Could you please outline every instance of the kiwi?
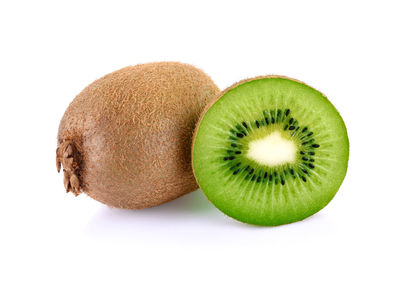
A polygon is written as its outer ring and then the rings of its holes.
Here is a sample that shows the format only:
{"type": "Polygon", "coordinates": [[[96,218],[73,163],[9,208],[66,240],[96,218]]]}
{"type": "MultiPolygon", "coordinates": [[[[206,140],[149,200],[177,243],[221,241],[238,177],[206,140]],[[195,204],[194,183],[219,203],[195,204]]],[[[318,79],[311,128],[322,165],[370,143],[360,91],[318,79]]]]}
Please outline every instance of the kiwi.
{"type": "Polygon", "coordinates": [[[195,176],[199,185],[209,200],[219,209],[227,215],[236,219],[250,224],[271,226],[285,224],[301,220],[314,214],[327,205],[337,192],[346,174],[349,154],[349,143],[345,125],[340,115],[326,97],[316,90],[296,80],[280,76],[266,76],[242,81],[229,88],[204,111],[196,128],[192,149],[192,163],[195,176]]]}
{"type": "Polygon", "coordinates": [[[196,189],[197,185],[191,169],[190,150],[192,134],[200,114],[212,97],[219,93],[219,89],[205,73],[191,65],[173,62],[158,62],[127,67],[102,77],[85,88],[72,102],[67,109],[61,121],[58,132],[57,163],[58,172],[63,165],[65,189],[77,195],[84,192],[94,199],[113,207],[137,209],[155,206],[179,197],[196,189]]]}

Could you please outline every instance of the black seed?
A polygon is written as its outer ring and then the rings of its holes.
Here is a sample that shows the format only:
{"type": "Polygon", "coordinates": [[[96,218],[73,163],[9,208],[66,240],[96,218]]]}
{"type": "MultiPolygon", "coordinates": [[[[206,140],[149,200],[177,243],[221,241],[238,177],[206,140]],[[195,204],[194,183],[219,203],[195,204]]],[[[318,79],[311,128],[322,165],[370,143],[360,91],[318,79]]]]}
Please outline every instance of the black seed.
{"type": "Polygon", "coordinates": [[[315,155],[315,152],[310,152],[307,154],[311,155],[315,155]]]}
{"type": "Polygon", "coordinates": [[[251,179],[251,181],[254,181],[256,177],[254,174],[251,179]]]}
{"type": "Polygon", "coordinates": [[[313,144],[312,147],[317,148],[321,146],[318,144],[313,144]]]}
{"type": "Polygon", "coordinates": [[[309,136],[313,135],[313,132],[311,132],[306,135],[309,136]]]}
{"type": "Polygon", "coordinates": [[[291,126],[290,125],[289,130],[294,130],[295,128],[295,126],[291,126]]]}
{"type": "Polygon", "coordinates": [[[234,171],[233,174],[234,175],[236,175],[239,171],[239,169],[238,169],[234,171]]]}
{"type": "Polygon", "coordinates": [[[272,175],[269,175],[269,181],[272,181],[272,175]]]}
{"type": "Polygon", "coordinates": [[[306,153],[304,151],[300,151],[300,154],[303,155],[306,153]]]}
{"type": "Polygon", "coordinates": [[[293,175],[294,175],[294,170],[292,169],[290,169],[290,174],[293,175]]]}
{"type": "Polygon", "coordinates": [[[231,145],[232,147],[236,147],[238,146],[234,143],[232,143],[231,145]]]}
{"type": "Polygon", "coordinates": [[[297,128],[294,130],[298,131],[299,129],[299,127],[295,127],[297,128]]]}
{"type": "Polygon", "coordinates": [[[271,123],[274,124],[275,122],[275,120],[272,116],[271,121],[271,123]]]}
{"type": "Polygon", "coordinates": [[[279,117],[281,114],[281,110],[279,108],[277,111],[277,116],[279,117]]]}
{"type": "Polygon", "coordinates": [[[290,110],[288,108],[285,113],[286,117],[287,116],[290,114],[290,110]]]}
{"type": "Polygon", "coordinates": [[[290,126],[293,122],[294,120],[292,117],[289,121],[290,126]]]}
{"type": "Polygon", "coordinates": [[[268,174],[266,171],[264,174],[264,178],[266,178],[268,174]]]}
{"type": "Polygon", "coordinates": [[[227,159],[232,160],[236,157],[232,156],[231,156],[227,159]]]}
{"type": "Polygon", "coordinates": [[[241,154],[241,151],[236,151],[235,154],[241,154]]]}
{"type": "Polygon", "coordinates": [[[259,175],[257,178],[257,183],[259,183],[261,181],[261,177],[259,175]]]}
{"type": "Polygon", "coordinates": [[[306,174],[308,174],[308,171],[306,169],[302,169],[302,171],[306,174]]]}
{"type": "Polygon", "coordinates": [[[306,182],[306,178],[303,176],[300,178],[305,182],[306,182]]]}
{"type": "Polygon", "coordinates": [[[239,161],[236,165],[236,167],[239,167],[241,164],[239,161]]]}
{"type": "Polygon", "coordinates": [[[258,129],[260,125],[258,121],[255,122],[255,123],[257,127],[258,129]]]}
{"type": "Polygon", "coordinates": [[[306,161],[310,160],[308,158],[304,157],[302,157],[302,160],[306,161]]]}
{"type": "Polygon", "coordinates": [[[236,137],[243,138],[244,136],[244,135],[240,133],[235,134],[238,136],[236,137]]]}
{"type": "Polygon", "coordinates": [[[228,157],[224,157],[223,159],[224,161],[228,160],[228,157]]]}
{"type": "Polygon", "coordinates": [[[278,184],[278,180],[279,179],[275,178],[275,184],[278,184]]]}
{"type": "Polygon", "coordinates": [[[274,177],[277,177],[277,172],[275,172],[273,173],[274,177]]]}
{"type": "Polygon", "coordinates": [[[303,127],[302,133],[306,132],[308,128],[306,126],[304,129],[303,127]]]}
{"type": "Polygon", "coordinates": [[[312,162],[316,161],[313,159],[308,160],[311,162],[312,162]]]}
{"type": "Polygon", "coordinates": [[[248,127],[246,123],[244,122],[242,122],[242,124],[247,130],[248,127]]]}
{"type": "Polygon", "coordinates": [[[307,142],[303,142],[302,145],[304,145],[310,142],[311,141],[305,141],[307,142]]]}
{"type": "Polygon", "coordinates": [[[266,125],[269,125],[269,119],[266,117],[265,119],[266,125]]]}
{"type": "Polygon", "coordinates": [[[309,162],[308,166],[313,169],[314,168],[316,167],[312,164],[310,163],[309,162]]]}
{"type": "Polygon", "coordinates": [[[254,172],[254,168],[252,168],[249,172],[249,174],[252,174],[254,172]]]}
{"type": "Polygon", "coordinates": [[[246,172],[249,168],[249,167],[248,165],[245,169],[246,172]]]}
{"type": "Polygon", "coordinates": [[[285,182],[282,178],[281,180],[281,184],[284,185],[285,185],[285,182]]]}

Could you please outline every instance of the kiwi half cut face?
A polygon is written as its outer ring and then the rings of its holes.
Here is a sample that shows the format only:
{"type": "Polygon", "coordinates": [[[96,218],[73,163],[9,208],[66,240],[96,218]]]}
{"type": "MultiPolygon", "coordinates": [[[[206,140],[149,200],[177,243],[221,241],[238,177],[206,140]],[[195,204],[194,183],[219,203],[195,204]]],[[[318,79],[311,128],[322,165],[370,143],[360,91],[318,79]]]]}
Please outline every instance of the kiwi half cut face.
{"type": "Polygon", "coordinates": [[[198,183],[209,200],[224,213],[242,222],[259,225],[281,225],[301,220],[316,213],[329,203],[338,190],[346,174],[349,154],[349,143],[345,125],[340,115],[326,97],[316,90],[296,80],[278,76],[268,76],[239,82],[226,90],[223,95],[210,105],[201,118],[196,129],[192,152],[193,169],[198,183]]]}

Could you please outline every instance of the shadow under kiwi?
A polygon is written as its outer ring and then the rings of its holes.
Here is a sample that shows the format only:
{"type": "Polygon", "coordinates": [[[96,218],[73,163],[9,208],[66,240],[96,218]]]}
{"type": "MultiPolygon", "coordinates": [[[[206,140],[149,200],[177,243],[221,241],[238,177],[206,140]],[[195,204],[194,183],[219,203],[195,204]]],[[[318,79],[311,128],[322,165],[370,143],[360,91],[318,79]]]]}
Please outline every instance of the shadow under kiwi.
{"type": "Polygon", "coordinates": [[[86,225],[85,232],[88,235],[93,237],[112,236],[125,236],[145,234],[153,235],[153,233],[163,233],[165,238],[175,233],[197,234],[208,228],[215,228],[228,227],[234,225],[244,226],[246,224],[237,223],[232,219],[226,216],[211,204],[200,190],[197,190],[167,203],[155,207],[138,210],[132,210],[112,208],[104,205],[100,206],[99,210],[86,225]]]}
{"type": "Polygon", "coordinates": [[[281,226],[267,227],[252,225],[237,221],[225,215],[209,202],[202,191],[198,190],[156,207],[138,210],[130,210],[113,208],[102,205],[86,226],[84,230],[86,236],[90,238],[111,239],[111,240],[120,239],[132,241],[136,241],[153,246],[157,244],[162,245],[172,244],[221,245],[231,245],[237,243],[250,243],[250,239],[244,238],[249,235],[254,239],[264,240],[268,236],[272,237],[287,231],[292,232],[294,228],[301,229],[314,224],[316,220],[324,220],[324,216],[317,214],[300,222],[281,226]]]}

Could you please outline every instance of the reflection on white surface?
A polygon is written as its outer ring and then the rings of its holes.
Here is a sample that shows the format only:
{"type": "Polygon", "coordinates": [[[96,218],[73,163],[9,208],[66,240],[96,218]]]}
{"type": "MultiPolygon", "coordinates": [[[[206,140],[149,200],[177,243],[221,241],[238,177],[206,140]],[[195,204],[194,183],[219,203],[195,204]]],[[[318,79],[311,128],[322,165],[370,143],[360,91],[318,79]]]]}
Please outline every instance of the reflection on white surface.
{"type": "Polygon", "coordinates": [[[208,231],[210,227],[217,231],[224,227],[241,226],[243,225],[227,217],[213,206],[199,190],[167,203],[156,207],[138,210],[128,210],[112,208],[103,205],[87,224],[85,231],[87,235],[99,238],[113,237],[126,238],[131,238],[140,236],[145,239],[152,238],[161,243],[164,240],[173,240],[180,239],[185,235],[184,240],[191,240],[191,237],[197,239],[204,231],[208,231]]]}
{"type": "Polygon", "coordinates": [[[144,243],[149,243],[149,245],[170,243],[189,244],[207,244],[230,245],[238,243],[253,243],[255,238],[264,239],[271,235],[282,235],[282,228],[291,228],[295,225],[298,227],[302,224],[312,227],[313,221],[318,220],[318,224],[314,224],[314,226],[325,232],[321,227],[328,218],[321,214],[317,214],[303,221],[293,224],[276,227],[260,227],[242,223],[228,217],[213,206],[205,197],[200,190],[198,190],[168,203],[156,207],[139,210],[128,210],[112,208],[103,205],[88,223],[84,231],[89,238],[110,239],[125,239],[135,241],[139,239],[144,243]],[[242,240],[241,237],[245,238],[251,231],[252,240],[247,238],[242,240]]]}

